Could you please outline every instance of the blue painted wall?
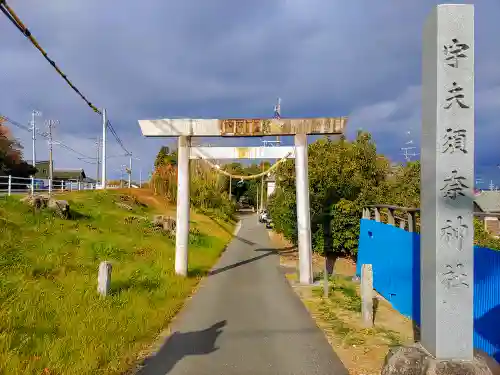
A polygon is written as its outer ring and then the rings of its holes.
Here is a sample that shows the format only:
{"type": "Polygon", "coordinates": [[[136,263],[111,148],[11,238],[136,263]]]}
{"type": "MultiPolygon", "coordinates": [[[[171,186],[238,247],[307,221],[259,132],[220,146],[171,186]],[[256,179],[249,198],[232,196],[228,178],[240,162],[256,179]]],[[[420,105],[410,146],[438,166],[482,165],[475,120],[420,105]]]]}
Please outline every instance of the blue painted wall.
{"type": "MultiPolygon", "coordinates": [[[[357,274],[360,275],[362,264],[372,264],[374,276],[374,288],[392,304],[400,313],[413,319],[418,325],[420,321],[420,236],[416,233],[411,233],[394,226],[365,219],[361,219],[357,267],[357,274]]],[[[474,345],[500,361],[500,285],[500,252],[485,248],[474,247],[474,345]]]]}

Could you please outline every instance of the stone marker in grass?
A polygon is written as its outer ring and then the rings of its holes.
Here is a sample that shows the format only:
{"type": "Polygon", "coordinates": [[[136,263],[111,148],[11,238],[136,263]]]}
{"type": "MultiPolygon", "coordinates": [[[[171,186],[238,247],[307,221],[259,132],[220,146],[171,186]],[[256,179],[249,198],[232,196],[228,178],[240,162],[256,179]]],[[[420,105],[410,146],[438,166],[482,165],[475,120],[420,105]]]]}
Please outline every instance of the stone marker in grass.
{"type": "Polygon", "coordinates": [[[111,277],[112,267],[111,263],[106,261],[102,261],[99,266],[98,277],[98,284],[97,289],[99,294],[104,297],[108,295],[110,290],[111,277]]]}

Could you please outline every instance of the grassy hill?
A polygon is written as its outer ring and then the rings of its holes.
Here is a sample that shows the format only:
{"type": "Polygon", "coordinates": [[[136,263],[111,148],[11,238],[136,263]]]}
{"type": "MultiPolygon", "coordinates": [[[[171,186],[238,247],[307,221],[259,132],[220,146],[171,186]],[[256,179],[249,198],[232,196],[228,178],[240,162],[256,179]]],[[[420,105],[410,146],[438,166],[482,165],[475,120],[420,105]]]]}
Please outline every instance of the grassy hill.
{"type": "Polygon", "coordinates": [[[149,347],[179,309],[202,275],[211,268],[231,238],[233,223],[223,223],[203,215],[193,213],[191,218],[190,251],[190,277],[182,278],[174,275],[174,257],[175,239],[155,230],[148,221],[156,213],[173,213],[172,207],[145,191],[116,191],[78,192],[59,195],[69,201],[73,212],[73,219],[62,220],[45,211],[35,213],[16,197],[0,198],[0,374],[120,374],[134,362],[140,352],[149,347]],[[111,295],[103,300],[96,292],[98,264],[105,259],[113,264],[111,295]],[[132,212],[118,206],[117,201],[132,206],[132,212]]]}

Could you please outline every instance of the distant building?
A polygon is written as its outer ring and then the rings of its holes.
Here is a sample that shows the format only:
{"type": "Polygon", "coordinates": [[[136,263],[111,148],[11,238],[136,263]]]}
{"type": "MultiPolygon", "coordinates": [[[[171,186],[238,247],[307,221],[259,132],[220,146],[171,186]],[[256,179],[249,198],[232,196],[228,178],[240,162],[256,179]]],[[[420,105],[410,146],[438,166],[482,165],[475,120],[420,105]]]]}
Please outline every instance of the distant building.
{"type": "MultiPolygon", "coordinates": [[[[83,169],[53,169],[53,176],[54,180],[65,181],[87,182],[87,178],[83,169]]],[[[40,161],[36,163],[37,172],[34,177],[38,179],[48,179],[50,175],[49,168],[49,161],[40,161]]]]}
{"type": "Polygon", "coordinates": [[[474,203],[476,212],[500,213],[500,191],[491,191],[485,190],[487,191],[482,191],[477,193],[475,197],[474,203]]]}
{"type": "MultiPolygon", "coordinates": [[[[481,191],[476,194],[474,202],[474,212],[497,214],[500,214],[500,191],[481,191]]],[[[497,216],[484,216],[481,218],[484,223],[486,230],[494,236],[500,236],[500,222],[497,216]]]]}

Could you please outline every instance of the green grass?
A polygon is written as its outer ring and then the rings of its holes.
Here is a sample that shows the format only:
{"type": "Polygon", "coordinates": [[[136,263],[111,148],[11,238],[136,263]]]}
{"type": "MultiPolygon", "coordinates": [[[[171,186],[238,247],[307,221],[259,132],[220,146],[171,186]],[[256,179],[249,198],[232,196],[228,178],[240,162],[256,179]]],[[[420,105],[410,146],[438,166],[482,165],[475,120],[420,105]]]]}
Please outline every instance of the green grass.
{"type": "Polygon", "coordinates": [[[124,199],[122,192],[83,192],[63,195],[70,203],[75,216],[69,220],[62,220],[47,212],[36,213],[13,197],[0,199],[0,374],[42,374],[47,368],[50,374],[120,374],[132,364],[140,351],[148,347],[180,308],[203,274],[212,266],[229,240],[232,224],[217,223],[201,215],[193,217],[193,229],[190,235],[190,271],[195,277],[182,278],[174,274],[174,239],[152,228],[149,221],[155,210],[132,199],[126,202],[134,208],[128,212],[114,203],[124,199]],[[113,264],[111,295],[104,299],[97,296],[96,287],[98,265],[105,259],[113,264]]]}
{"type": "MultiPolygon", "coordinates": [[[[327,322],[329,328],[344,345],[362,345],[373,339],[374,337],[390,346],[401,345],[402,340],[398,332],[376,325],[372,328],[363,328],[361,324],[361,298],[357,290],[355,283],[351,281],[349,277],[336,276],[332,277],[333,285],[329,298],[326,300],[322,298],[319,304],[318,309],[324,321],[327,322]]],[[[324,291],[320,288],[314,288],[313,292],[316,297],[321,297],[324,291]]]]}

